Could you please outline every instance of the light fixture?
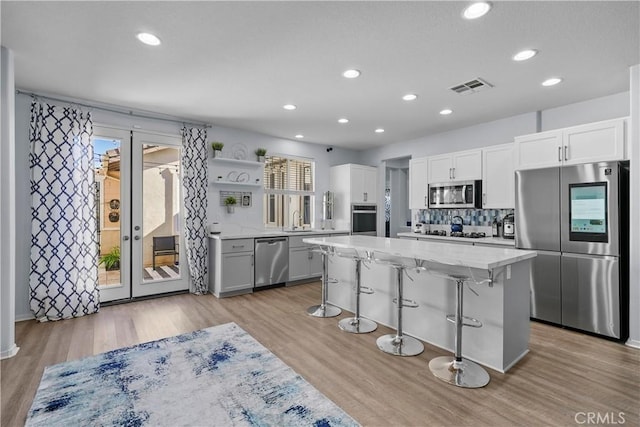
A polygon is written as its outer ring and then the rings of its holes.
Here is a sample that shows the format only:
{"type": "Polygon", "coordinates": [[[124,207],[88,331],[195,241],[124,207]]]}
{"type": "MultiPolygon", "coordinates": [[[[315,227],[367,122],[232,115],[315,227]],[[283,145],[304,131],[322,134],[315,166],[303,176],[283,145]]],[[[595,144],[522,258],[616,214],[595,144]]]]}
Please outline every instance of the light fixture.
{"type": "Polygon", "coordinates": [[[548,79],[543,82],[542,83],[543,86],[553,86],[563,81],[563,79],[558,77],[554,77],[548,79]]]}
{"type": "Polygon", "coordinates": [[[521,51],[514,55],[512,59],[515,61],[524,61],[529,59],[537,55],[538,51],[533,49],[528,49],[521,51]]]}
{"type": "Polygon", "coordinates": [[[417,99],[417,95],[413,94],[407,94],[403,96],[402,99],[406,101],[412,101],[416,99],[417,99]]]}
{"type": "Polygon", "coordinates": [[[439,114],[444,115],[448,115],[452,114],[453,110],[449,109],[444,109],[440,111],[439,114]]]}
{"type": "Polygon", "coordinates": [[[282,107],[286,110],[294,110],[298,107],[295,105],[291,104],[282,105],[284,106],[282,107]]]}
{"type": "Polygon", "coordinates": [[[339,120],[338,118],[338,123],[345,124],[349,122],[350,121],[346,118],[340,118],[339,120]]]}
{"type": "Polygon", "coordinates": [[[376,131],[374,132],[379,133],[383,133],[385,130],[382,128],[378,128],[374,130],[376,131]]]}
{"type": "Polygon", "coordinates": [[[141,32],[143,33],[138,33],[137,36],[138,40],[143,43],[152,46],[157,46],[161,44],[161,43],[160,39],[156,36],[150,33],[141,32]]]}
{"type": "Polygon", "coordinates": [[[354,69],[350,69],[343,72],[343,76],[346,78],[350,78],[350,79],[359,77],[361,73],[359,70],[354,69]]]}
{"type": "Polygon", "coordinates": [[[464,9],[463,13],[463,17],[467,19],[476,19],[481,17],[488,13],[491,8],[491,3],[487,2],[475,2],[464,9]]]}
{"type": "Polygon", "coordinates": [[[304,135],[300,134],[298,134],[294,136],[296,137],[294,138],[302,139],[300,138],[304,138],[304,135]]]}

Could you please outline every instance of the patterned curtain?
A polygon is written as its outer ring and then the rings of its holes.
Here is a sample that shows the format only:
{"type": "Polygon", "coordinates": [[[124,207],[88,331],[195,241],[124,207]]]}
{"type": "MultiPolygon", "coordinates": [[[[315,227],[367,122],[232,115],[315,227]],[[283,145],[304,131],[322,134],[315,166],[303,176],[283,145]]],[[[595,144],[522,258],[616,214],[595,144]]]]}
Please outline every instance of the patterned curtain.
{"type": "Polygon", "coordinates": [[[208,174],[207,155],[207,146],[205,142],[207,138],[206,129],[190,128],[183,128],[183,147],[181,160],[183,169],[183,188],[185,211],[185,238],[187,249],[187,261],[193,285],[193,294],[206,294],[208,288],[206,279],[208,254],[207,231],[206,232],[208,174]]]}
{"type": "Polygon", "coordinates": [[[30,157],[32,214],[32,224],[30,264],[30,307],[39,321],[56,320],[81,316],[97,312],[99,308],[97,231],[94,180],[91,114],[71,107],[61,107],[33,101],[31,108],[30,137],[31,149],[30,157]]]}

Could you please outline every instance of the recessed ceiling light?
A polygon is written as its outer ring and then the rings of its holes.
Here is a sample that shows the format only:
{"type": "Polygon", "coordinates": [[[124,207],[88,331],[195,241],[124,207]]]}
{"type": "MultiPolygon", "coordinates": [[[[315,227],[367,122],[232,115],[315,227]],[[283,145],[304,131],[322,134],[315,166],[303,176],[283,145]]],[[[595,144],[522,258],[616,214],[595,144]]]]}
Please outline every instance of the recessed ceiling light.
{"type": "Polygon", "coordinates": [[[374,130],[376,131],[374,132],[379,133],[383,133],[385,130],[382,128],[378,128],[374,130]]]}
{"type": "Polygon", "coordinates": [[[300,138],[304,138],[304,135],[300,134],[298,134],[294,136],[296,137],[294,138],[302,139],[300,138]]]}
{"type": "Polygon", "coordinates": [[[463,13],[463,17],[467,19],[476,19],[486,14],[491,8],[491,3],[487,2],[475,2],[470,5],[464,9],[463,13]]]}
{"type": "Polygon", "coordinates": [[[294,110],[298,107],[295,105],[291,104],[282,105],[284,106],[282,107],[286,110],[294,110]]]}
{"type": "Polygon", "coordinates": [[[349,122],[350,121],[346,118],[340,118],[339,120],[338,118],[338,123],[345,124],[349,122]]]}
{"type": "Polygon", "coordinates": [[[514,55],[512,59],[515,61],[524,61],[529,59],[533,57],[538,53],[537,50],[532,49],[529,49],[521,51],[514,55]]]}
{"type": "Polygon", "coordinates": [[[411,101],[417,99],[417,95],[413,94],[407,94],[403,96],[402,99],[406,101],[411,101]]]}
{"type": "Polygon", "coordinates": [[[561,78],[555,77],[547,79],[543,82],[542,83],[543,86],[553,86],[561,82],[562,82],[563,79],[561,78]]]}
{"type": "Polygon", "coordinates": [[[452,114],[453,111],[450,109],[444,109],[440,111],[439,114],[444,115],[448,115],[452,114]]]}
{"type": "Polygon", "coordinates": [[[157,46],[161,44],[161,42],[159,38],[153,34],[147,33],[141,32],[143,33],[138,33],[137,36],[138,40],[145,44],[152,46],[157,46]]]}
{"type": "Polygon", "coordinates": [[[343,74],[344,77],[349,78],[355,78],[359,77],[361,73],[359,70],[353,69],[348,69],[350,70],[346,70],[343,74]]]}

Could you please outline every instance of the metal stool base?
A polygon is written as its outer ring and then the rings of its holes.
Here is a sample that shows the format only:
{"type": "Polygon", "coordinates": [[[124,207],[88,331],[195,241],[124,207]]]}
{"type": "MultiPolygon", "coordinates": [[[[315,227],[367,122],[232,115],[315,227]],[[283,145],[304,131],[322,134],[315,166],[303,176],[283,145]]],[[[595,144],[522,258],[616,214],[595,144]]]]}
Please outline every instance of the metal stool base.
{"type": "Polygon", "coordinates": [[[335,317],[341,314],[342,310],[340,308],[326,304],[327,305],[318,305],[312,306],[307,309],[307,313],[312,316],[317,317],[324,318],[335,317]]]}
{"type": "Polygon", "coordinates": [[[368,333],[375,331],[377,328],[377,323],[374,322],[368,319],[361,318],[357,319],[355,317],[351,317],[340,320],[338,324],[339,328],[345,332],[357,334],[368,333]]]}
{"type": "Polygon", "coordinates": [[[458,367],[455,367],[455,357],[449,356],[443,356],[432,359],[429,363],[429,368],[436,377],[448,383],[459,387],[470,388],[480,388],[485,386],[490,382],[490,377],[486,370],[476,363],[472,361],[465,359],[457,363],[458,367]]]}
{"type": "Polygon", "coordinates": [[[397,356],[414,356],[424,352],[424,345],[418,340],[410,336],[404,335],[400,337],[394,334],[388,334],[378,338],[376,342],[379,349],[384,352],[397,356]]]}

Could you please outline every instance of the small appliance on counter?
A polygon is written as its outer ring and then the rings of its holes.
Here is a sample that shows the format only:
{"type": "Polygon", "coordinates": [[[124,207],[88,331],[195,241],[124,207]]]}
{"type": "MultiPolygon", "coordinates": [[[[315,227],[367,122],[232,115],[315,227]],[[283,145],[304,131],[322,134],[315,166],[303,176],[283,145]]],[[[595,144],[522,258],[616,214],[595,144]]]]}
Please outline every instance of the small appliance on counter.
{"type": "Polygon", "coordinates": [[[414,224],[414,233],[425,234],[427,234],[429,230],[429,225],[425,223],[420,222],[414,224]]]}
{"type": "Polygon", "coordinates": [[[219,223],[218,222],[214,222],[210,224],[209,225],[209,231],[208,229],[209,234],[220,234],[221,232],[221,227],[219,223]]]}
{"type": "Polygon", "coordinates": [[[509,214],[504,217],[503,224],[503,237],[506,239],[514,239],[515,237],[515,229],[514,214],[509,214]]]}
{"type": "Polygon", "coordinates": [[[502,226],[502,222],[500,221],[496,218],[495,217],[492,223],[492,237],[499,237],[501,236],[502,226]]]}
{"type": "Polygon", "coordinates": [[[463,231],[463,218],[460,216],[454,216],[451,221],[451,232],[454,233],[462,233],[463,231]]]}

